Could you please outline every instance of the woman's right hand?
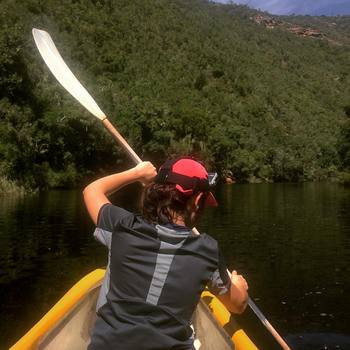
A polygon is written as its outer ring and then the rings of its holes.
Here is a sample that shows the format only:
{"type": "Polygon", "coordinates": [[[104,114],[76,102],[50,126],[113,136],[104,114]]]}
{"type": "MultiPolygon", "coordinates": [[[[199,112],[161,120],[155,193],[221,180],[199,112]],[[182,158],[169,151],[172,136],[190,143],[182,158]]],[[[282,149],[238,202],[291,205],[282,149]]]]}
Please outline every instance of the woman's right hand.
{"type": "Polygon", "coordinates": [[[233,284],[238,288],[243,291],[247,291],[248,289],[248,285],[245,279],[242,275],[238,275],[237,272],[238,271],[233,270],[231,276],[231,280],[232,284],[233,284]]]}
{"type": "Polygon", "coordinates": [[[248,301],[248,285],[245,279],[242,275],[238,275],[236,271],[234,270],[231,275],[230,301],[229,308],[230,306],[230,311],[240,314],[244,311],[247,305],[248,301]]]}
{"type": "Polygon", "coordinates": [[[248,295],[248,285],[245,279],[242,275],[238,275],[236,271],[234,270],[231,275],[231,284],[229,292],[218,296],[219,300],[223,303],[230,312],[237,314],[243,313],[247,305],[249,296],[248,295]]]}
{"type": "Polygon", "coordinates": [[[135,172],[138,179],[140,181],[145,184],[150,182],[154,179],[157,174],[156,168],[154,166],[151,162],[147,161],[143,162],[142,162],[135,166],[135,172]]]}

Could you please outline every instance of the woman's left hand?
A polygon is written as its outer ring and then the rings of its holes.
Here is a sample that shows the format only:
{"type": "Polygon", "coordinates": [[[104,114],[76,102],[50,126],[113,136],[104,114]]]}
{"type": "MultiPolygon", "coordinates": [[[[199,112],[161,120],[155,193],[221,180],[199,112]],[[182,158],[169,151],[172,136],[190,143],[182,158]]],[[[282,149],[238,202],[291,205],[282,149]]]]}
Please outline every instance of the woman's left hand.
{"type": "Polygon", "coordinates": [[[140,163],[134,167],[135,173],[139,181],[140,181],[145,184],[150,182],[154,179],[157,174],[156,168],[154,166],[151,162],[147,161],[140,163]]]}

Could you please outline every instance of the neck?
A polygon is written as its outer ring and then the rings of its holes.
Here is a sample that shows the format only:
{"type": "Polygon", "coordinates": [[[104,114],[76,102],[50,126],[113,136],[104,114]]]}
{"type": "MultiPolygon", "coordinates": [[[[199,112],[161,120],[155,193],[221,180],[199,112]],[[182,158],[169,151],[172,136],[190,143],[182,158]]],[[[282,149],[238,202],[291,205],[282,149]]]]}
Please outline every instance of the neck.
{"type": "Polygon", "coordinates": [[[174,224],[180,225],[182,226],[186,226],[183,218],[179,216],[175,218],[172,219],[174,220],[172,220],[174,224]]]}
{"type": "Polygon", "coordinates": [[[186,226],[184,218],[184,216],[179,213],[176,212],[172,210],[168,210],[170,211],[171,221],[172,223],[183,226],[186,226]]]}

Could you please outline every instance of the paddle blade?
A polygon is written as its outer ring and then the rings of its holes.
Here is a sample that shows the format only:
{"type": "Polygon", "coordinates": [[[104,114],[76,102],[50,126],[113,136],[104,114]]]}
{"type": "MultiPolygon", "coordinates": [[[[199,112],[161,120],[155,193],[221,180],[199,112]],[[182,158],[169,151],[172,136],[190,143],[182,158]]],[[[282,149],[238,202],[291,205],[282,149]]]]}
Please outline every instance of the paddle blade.
{"type": "Polygon", "coordinates": [[[88,92],[81,84],[71,71],[62,58],[55,45],[50,35],[45,31],[33,28],[32,33],[37,47],[43,59],[53,74],[62,86],[89,111],[95,116],[101,120],[103,120],[107,117],[105,115],[88,92]]]}

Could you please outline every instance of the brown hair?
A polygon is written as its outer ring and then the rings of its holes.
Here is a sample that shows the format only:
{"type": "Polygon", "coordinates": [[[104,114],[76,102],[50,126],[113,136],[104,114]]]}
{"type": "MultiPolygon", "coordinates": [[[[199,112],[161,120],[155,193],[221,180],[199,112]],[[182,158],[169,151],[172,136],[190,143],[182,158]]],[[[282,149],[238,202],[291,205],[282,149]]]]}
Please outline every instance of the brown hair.
{"type": "MultiPolygon", "coordinates": [[[[178,215],[183,217],[186,223],[188,218],[189,218],[188,205],[187,205],[192,196],[186,196],[176,189],[176,185],[167,183],[163,184],[153,182],[145,187],[141,201],[141,210],[142,214],[147,221],[154,224],[163,224],[174,221],[174,215],[178,215]]],[[[200,205],[201,209],[204,209],[205,197],[207,196],[203,196],[200,205]]]]}

